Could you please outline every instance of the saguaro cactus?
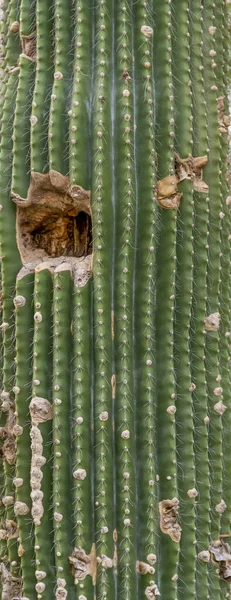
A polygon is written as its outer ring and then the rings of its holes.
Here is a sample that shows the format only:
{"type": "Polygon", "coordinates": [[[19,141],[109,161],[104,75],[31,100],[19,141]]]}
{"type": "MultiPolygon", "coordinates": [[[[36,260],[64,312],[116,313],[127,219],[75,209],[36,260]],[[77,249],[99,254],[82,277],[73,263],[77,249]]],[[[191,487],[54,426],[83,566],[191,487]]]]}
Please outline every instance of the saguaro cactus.
{"type": "Polygon", "coordinates": [[[231,197],[228,186],[228,9],[226,0],[1,0],[0,65],[1,90],[0,181],[1,325],[0,530],[1,600],[146,600],[223,600],[230,597],[231,565],[230,529],[231,509],[230,294],[231,197]]]}

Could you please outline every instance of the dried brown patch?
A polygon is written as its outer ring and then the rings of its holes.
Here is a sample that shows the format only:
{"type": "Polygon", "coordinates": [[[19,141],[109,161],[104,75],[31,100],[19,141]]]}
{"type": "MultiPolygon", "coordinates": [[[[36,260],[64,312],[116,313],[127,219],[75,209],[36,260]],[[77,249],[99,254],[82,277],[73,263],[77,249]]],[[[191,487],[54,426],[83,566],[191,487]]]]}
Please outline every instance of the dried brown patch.
{"type": "Polygon", "coordinates": [[[53,408],[51,404],[47,399],[40,397],[35,396],[31,401],[29,407],[30,412],[33,425],[37,425],[40,423],[42,423],[52,419],[53,415],[53,408]]]}
{"type": "Polygon", "coordinates": [[[118,538],[117,529],[114,529],[113,532],[114,551],[113,556],[113,564],[115,575],[117,575],[118,558],[117,541],[118,538]]]}
{"type": "Polygon", "coordinates": [[[179,154],[175,153],[175,174],[167,176],[156,183],[154,189],[157,195],[157,201],[162,208],[171,209],[178,209],[179,207],[182,195],[178,190],[178,184],[185,179],[190,179],[192,182],[194,190],[199,192],[206,193],[208,192],[208,185],[203,180],[203,168],[208,160],[207,156],[195,157],[191,155],[184,159],[179,156],[179,154]]]}
{"type": "Polygon", "coordinates": [[[122,74],[122,79],[126,81],[130,81],[131,80],[131,76],[130,76],[128,71],[126,70],[124,70],[122,74]]]}
{"type": "Polygon", "coordinates": [[[48,174],[42,174],[35,172],[31,174],[31,181],[26,201],[12,191],[12,197],[17,206],[17,243],[23,264],[29,263],[36,260],[40,261],[49,257],[79,257],[86,256],[92,252],[90,192],[77,185],[71,186],[68,178],[55,171],[51,170],[48,174]]]}
{"type": "Polygon", "coordinates": [[[40,525],[44,513],[43,502],[43,493],[41,490],[42,472],[41,467],[46,463],[46,459],[43,455],[43,439],[40,430],[37,426],[33,424],[31,428],[30,434],[31,440],[31,450],[32,454],[30,478],[32,507],[31,512],[33,520],[35,525],[40,525]]]}
{"type": "Polygon", "coordinates": [[[69,557],[69,561],[72,566],[72,573],[74,577],[74,583],[77,585],[80,581],[84,580],[87,575],[91,575],[93,584],[95,584],[96,580],[97,566],[97,562],[95,544],[93,544],[89,555],[87,555],[84,549],[80,548],[74,548],[73,552],[69,557]]]}
{"type": "Polygon", "coordinates": [[[159,204],[162,208],[172,209],[176,209],[179,207],[182,194],[178,192],[177,186],[178,182],[178,179],[176,175],[172,175],[164,178],[156,183],[155,189],[157,194],[157,200],[159,204]]]}
{"type": "Polygon", "coordinates": [[[206,164],[208,160],[207,156],[196,157],[192,157],[190,154],[186,159],[182,159],[176,152],[175,154],[175,170],[179,183],[185,179],[191,179],[193,186],[193,190],[203,193],[207,193],[209,188],[207,184],[203,180],[203,168],[206,164]]]}
{"type": "Polygon", "coordinates": [[[137,573],[141,575],[145,575],[149,573],[150,574],[154,574],[155,572],[155,571],[154,567],[149,564],[142,561],[136,561],[136,569],[137,573]]]}
{"type": "Polygon", "coordinates": [[[113,341],[114,339],[114,311],[115,310],[111,311],[111,335],[113,341]]]}
{"type": "Polygon", "coordinates": [[[167,499],[160,502],[159,501],[160,524],[160,528],[163,533],[170,535],[171,539],[176,542],[179,542],[181,537],[181,528],[178,522],[178,517],[179,501],[176,497],[171,500],[167,499]]]}
{"type": "Polygon", "coordinates": [[[106,569],[114,567],[113,566],[113,559],[104,554],[102,554],[99,560],[98,558],[97,560],[102,566],[102,567],[106,569]]]}
{"type": "Polygon", "coordinates": [[[23,502],[19,501],[16,501],[14,505],[14,512],[16,516],[23,516],[27,515],[30,511],[30,510],[27,504],[23,502]]]}
{"type": "Polygon", "coordinates": [[[17,538],[19,534],[18,529],[17,523],[15,521],[11,520],[6,520],[1,523],[0,535],[0,539],[6,540],[11,539],[17,538]]]}
{"type": "Polygon", "coordinates": [[[218,312],[210,314],[206,317],[204,322],[206,331],[218,331],[220,324],[220,315],[218,312]]]}
{"type": "Polygon", "coordinates": [[[216,540],[212,542],[209,547],[211,562],[217,566],[218,566],[220,578],[227,582],[231,582],[231,550],[230,545],[221,538],[220,540],[216,540]]]}
{"type": "Polygon", "coordinates": [[[11,408],[9,409],[6,421],[5,426],[1,428],[0,436],[4,441],[1,451],[3,456],[3,459],[11,465],[15,464],[16,458],[16,441],[14,433],[14,429],[16,424],[16,418],[13,410],[11,408]]]}
{"type": "Polygon", "coordinates": [[[230,123],[230,117],[224,114],[225,107],[224,106],[224,100],[225,100],[224,96],[221,96],[217,98],[218,117],[219,131],[222,133],[228,134],[228,130],[230,123]]]}
{"type": "Polygon", "coordinates": [[[112,394],[112,398],[115,399],[116,393],[116,376],[114,373],[111,378],[112,394]]]}
{"type": "Polygon", "coordinates": [[[27,36],[21,36],[22,54],[34,62],[36,61],[36,32],[34,32],[27,36]]]}
{"type": "Polygon", "coordinates": [[[224,500],[222,498],[220,502],[221,503],[218,503],[215,507],[216,512],[223,514],[225,511],[227,507],[227,506],[224,500]]]}
{"type": "Polygon", "coordinates": [[[10,572],[4,564],[5,563],[1,563],[0,567],[2,584],[2,593],[1,600],[16,600],[22,597],[22,582],[21,578],[17,578],[12,576],[10,572]]]}
{"type": "Polygon", "coordinates": [[[160,594],[159,590],[157,586],[154,582],[150,582],[150,585],[146,587],[145,591],[145,595],[147,599],[148,600],[156,600],[154,599],[158,596],[160,596],[160,594]]]}

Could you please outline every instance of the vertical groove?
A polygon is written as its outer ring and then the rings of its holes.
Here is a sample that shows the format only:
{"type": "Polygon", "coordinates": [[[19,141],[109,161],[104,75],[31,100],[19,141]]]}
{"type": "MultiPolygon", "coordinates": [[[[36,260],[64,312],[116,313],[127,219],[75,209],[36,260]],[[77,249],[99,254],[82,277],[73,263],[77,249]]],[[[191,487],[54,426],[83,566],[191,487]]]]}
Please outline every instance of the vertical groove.
{"type": "MultiPolygon", "coordinates": [[[[195,598],[195,512],[194,505],[197,492],[195,485],[193,435],[194,425],[193,420],[190,351],[189,343],[192,297],[193,234],[193,185],[191,180],[179,183],[179,191],[183,192],[177,217],[176,260],[176,286],[174,316],[174,361],[176,384],[176,420],[177,480],[179,500],[179,516],[182,529],[180,545],[177,586],[177,597],[182,600],[187,596],[188,600],[195,598]]],[[[189,0],[172,0],[173,22],[173,72],[174,94],[175,146],[175,150],[183,160],[192,154],[192,95],[191,86],[189,32],[189,0]]]]}
{"type": "MultiPolygon", "coordinates": [[[[15,351],[13,343],[15,332],[13,296],[15,285],[15,278],[20,265],[20,261],[15,240],[15,207],[10,199],[10,193],[12,169],[12,148],[13,120],[15,108],[16,92],[18,81],[18,74],[17,69],[9,75],[4,103],[1,127],[0,160],[0,245],[2,261],[2,273],[3,305],[1,330],[3,335],[3,351],[4,355],[3,374],[3,388],[1,399],[12,399],[12,389],[14,378],[14,365],[15,351]]],[[[17,552],[17,545],[15,539],[7,541],[8,551],[8,557],[12,574],[17,576],[20,561],[17,552]]],[[[5,479],[5,495],[15,495],[12,483],[15,471],[15,466],[9,464],[3,451],[3,456],[5,479]]],[[[8,67],[17,61],[18,51],[18,43],[15,44],[15,33],[9,31],[6,53],[6,62],[8,67]]],[[[18,2],[12,2],[10,8],[10,19],[16,18],[18,11],[18,2]]],[[[15,520],[10,506],[6,511],[6,519],[15,520]]],[[[3,550],[5,552],[5,543],[3,550]]]]}
{"type": "MultiPolygon", "coordinates": [[[[114,329],[115,297],[116,260],[116,184],[115,157],[116,114],[116,103],[117,83],[116,76],[115,53],[116,44],[115,31],[116,0],[112,0],[112,28],[111,32],[112,44],[111,48],[112,56],[111,81],[111,95],[110,99],[111,111],[111,171],[112,175],[111,188],[112,214],[113,223],[112,224],[112,243],[111,266],[111,337],[112,359],[112,372],[115,376],[115,371],[116,367],[115,362],[115,342],[114,329]]],[[[113,480],[113,520],[114,542],[114,574],[115,598],[117,598],[118,587],[117,568],[116,560],[117,544],[116,519],[116,456],[115,433],[115,428],[113,425],[112,438],[112,458],[113,480]]],[[[115,424],[116,395],[114,392],[112,395],[112,423],[115,424]]]]}
{"type": "MultiPolygon", "coordinates": [[[[176,253],[176,214],[174,210],[168,210],[158,207],[157,211],[156,246],[156,310],[155,319],[156,341],[156,385],[158,425],[156,430],[157,442],[157,479],[158,501],[177,498],[176,463],[175,401],[175,381],[173,357],[173,318],[175,291],[176,253]]],[[[155,120],[156,126],[155,137],[158,169],[157,176],[159,180],[174,173],[174,146],[173,142],[174,134],[174,92],[172,76],[172,13],[171,0],[157,0],[154,4],[154,45],[153,49],[155,88],[156,93],[155,104],[155,120]]],[[[174,541],[166,534],[160,533],[157,556],[158,566],[158,585],[161,595],[169,600],[175,600],[176,594],[176,580],[179,548],[178,543],[174,541]]]]}
{"type": "Polygon", "coordinates": [[[85,185],[89,177],[89,156],[90,152],[88,131],[90,116],[90,93],[92,52],[91,43],[91,0],[80,2],[76,0],[75,5],[75,57],[73,67],[73,79],[72,86],[71,107],[69,112],[70,122],[69,137],[70,151],[70,179],[72,184],[85,185]]]}
{"type": "Polygon", "coordinates": [[[0,84],[1,88],[0,103],[0,122],[2,121],[3,107],[4,101],[7,85],[7,80],[6,57],[6,52],[7,34],[10,23],[9,22],[9,4],[6,0],[2,0],[0,4],[0,84]]]}
{"type": "MultiPolygon", "coordinates": [[[[222,223],[223,213],[221,209],[221,185],[219,169],[219,162],[220,144],[218,124],[217,102],[218,90],[217,79],[214,66],[214,53],[216,49],[215,36],[210,34],[209,27],[216,26],[214,10],[215,4],[209,0],[203,12],[204,75],[205,81],[205,97],[207,109],[208,127],[208,151],[209,161],[204,170],[205,180],[209,186],[209,224],[208,247],[207,294],[207,310],[208,314],[221,312],[219,293],[220,283],[220,260],[222,223]]],[[[218,539],[220,531],[220,522],[221,516],[216,507],[221,498],[222,474],[222,421],[219,402],[223,405],[222,398],[221,373],[219,361],[219,332],[207,332],[205,347],[205,362],[209,408],[208,414],[209,418],[209,454],[210,476],[210,533],[211,539],[218,539]],[[218,410],[216,407],[218,402],[218,410]]],[[[220,600],[220,591],[219,580],[211,567],[209,579],[209,588],[212,600],[220,600]]]]}
{"type": "MultiPolygon", "coordinates": [[[[91,400],[91,358],[90,351],[91,337],[89,317],[90,311],[90,297],[91,283],[89,282],[84,288],[74,286],[72,335],[73,333],[73,391],[72,424],[73,453],[74,471],[82,472],[83,476],[73,480],[73,506],[74,544],[76,548],[82,548],[88,556],[91,551],[93,540],[93,510],[91,494],[91,478],[92,474],[90,466],[92,458],[91,455],[91,414],[90,410],[91,400]]],[[[88,600],[93,599],[94,590],[91,578],[87,576],[81,583],[81,593],[78,586],[77,591],[88,598],[88,600]]]]}
{"type": "Polygon", "coordinates": [[[31,372],[31,350],[33,331],[33,314],[32,309],[33,287],[34,279],[33,275],[28,275],[17,279],[16,290],[16,295],[14,299],[16,318],[16,373],[14,389],[16,410],[16,420],[15,433],[17,441],[17,456],[15,476],[13,482],[15,486],[15,513],[17,516],[17,521],[19,533],[18,542],[19,542],[18,553],[21,558],[21,567],[23,596],[28,597],[32,600],[37,600],[37,595],[35,590],[34,547],[34,530],[31,517],[30,480],[30,465],[31,457],[29,449],[30,447],[30,423],[28,419],[29,407],[32,389],[28,384],[31,380],[30,376],[31,372]]]}
{"type": "MultiPolygon", "coordinates": [[[[52,495],[52,475],[53,471],[52,456],[52,428],[51,419],[37,424],[39,431],[39,439],[42,446],[40,456],[32,456],[31,475],[31,487],[32,513],[35,529],[35,547],[37,590],[41,598],[49,597],[49,600],[54,599],[54,577],[55,569],[53,525],[51,501],[52,495]]],[[[51,275],[45,263],[36,267],[35,272],[34,299],[34,328],[33,351],[33,380],[32,397],[36,406],[36,397],[42,398],[51,403],[52,385],[52,319],[51,315],[52,309],[52,282],[51,275]]],[[[31,447],[33,450],[36,431],[32,421],[31,440],[31,447]]]]}
{"type": "Polygon", "coordinates": [[[112,448],[112,400],[113,390],[111,385],[112,369],[111,328],[111,242],[112,228],[111,205],[111,168],[110,147],[111,143],[110,112],[110,95],[109,91],[111,56],[111,1],[98,0],[95,4],[95,73],[93,111],[94,115],[93,126],[93,164],[92,199],[93,223],[94,263],[93,267],[94,287],[93,297],[94,307],[94,353],[95,375],[94,397],[95,463],[95,532],[96,550],[99,561],[96,588],[96,594],[97,598],[113,599],[115,594],[112,567],[114,545],[113,540],[113,513],[112,509],[113,497],[112,448]]]}
{"type": "MultiPolygon", "coordinates": [[[[88,556],[93,548],[93,515],[94,509],[92,501],[93,472],[91,455],[92,445],[91,383],[94,376],[91,358],[91,318],[91,282],[84,287],[74,286],[73,309],[73,324],[72,328],[73,340],[73,392],[72,419],[73,459],[75,472],[83,473],[82,477],[74,478],[73,493],[73,509],[74,543],[75,548],[82,548],[88,556]]],[[[92,77],[92,39],[91,6],[90,2],[75,1],[75,28],[74,32],[75,48],[71,100],[71,106],[69,112],[69,137],[70,179],[72,185],[82,185],[85,189],[89,187],[90,171],[90,141],[89,126],[91,117],[90,112],[90,100],[92,77]]],[[[80,594],[89,599],[93,598],[94,590],[92,578],[88,576],[78,584],[76,591],[76,598],[80,594]]]]}
{"type": "Polygon", "coordinates": [[[41,173],[47,170],[49,165],[48,146],[48,128],[49,124],[50,94],[52,88],[53,76],[52,46],[53,22],[53,15],[50,3],[45,0],[37,0],[36,7],[36,49],[37,53],[36,64],[36,74],[34,91],[32,105],[32,111],[30,119],[31,127],[31,170],[36,171],[41,173]]]}
{"type": "MultiPolygon", "coordinates": [[[[75,593],[69,560],[72,549],[71,544],[73,537],[73,524],[70,519],[72,498],[70,492],[73,488],[72,480],[75,475],[71,470],[69,451],[70,445],[70,370],[69,366],[72,346],[70,328],[72,307],[70,301],[70,296],[72,292],[72,284],[69,265],[65,262],[64,266],[57,267],[54,272],[53,319],[53,404],[54,408],[53,417],[53,447],[54,451],[53,464],[53,497],[54,541],[56,572],[56,580],[61,579],[62,584],[71,600],[75,597],[75,593]]],[[[58,600],[60,591],[58,586],[56,590],[56,596],[58,600]]]]}
{"type": "MultiPolygon", "coordinates": [[[[5,480],[4,467],[2,455],[3,439],[0,435],[0,450],[1,454],[0,467],[0,494],[2,498],[4,496],[5,480]]],[[[2,331],[0,331],[0,389],[3,390],[3,357],[4,353],[3,342],[3,338],[2,331]]],[[[7,550],[7,542],[4,536],[0,536],[0,561],[5,554],[6,554],[7,550]]],[[[2,286],[2,265],[1,263],[0,274],[0,321],[2,324],[2,297],[3,293],[2,286]]],[[[0,529],[3,529],[3,526],[5,518],[5,508],[3,502],[0,505],[0,529]]],[[[0,410],[0,427],[4,427],[5,421],[4,411],[2,411],[2,403],[1,401],[0,410]]],[[[0,593],[2,593],[2,589],[0,584],[0,593]]]]}
{"type": "Polygon", "coordinates": [[[54,79],[51,97],[49,124],[49,161],[50,169],[53,169],[65,175],[69,174],[69,150],[68,129],[69,125],[68,112],[70,100],[72,55],[72,15],[73,5],[71,0],[55,0],[54,7],[54,49],[55,53],[54,60],[54,79]]]}
{"type": "Polygon", "coordinates": [[[35,32],[36,24],[36,4],[37,0],[21,0],[20,9],[20,35],[23,36],[29,36],[35,32]]]}
{"type": "Polygon", "coordinates": [[[131,2],[126,2],[119,0],[116,5],[115,24],[115,39],[117,91],[116,100],[115,170],[117,183],[116,194],[116,219],[115,292],[115,350],[116,372],[116,395],[115,412],[117,507],[116,505],[118,544],[118,596],[128,600],[136,595],[136,532],[135,528],[136,518],[136,512],[135,508],[136,498],[134,453],[135,449],[134,408],[135,410],[133,371],[134,362],[133,345],[133,284],[136,192],[134,138],[134,87],[132,83],[133,71],[132,25],[131,2]]]}
{"type": "Polygon", "coordinates": [[[33,61],[23,54],[21,54],[19,61],[19,79],[18,83],[13,132],[13,154],[12,177],[12,193],[19,196],[24,199],[27,197],[27,193],[30,181],[30,121],[32,97],[35,77],[35,66],[33,61]]]}
{"type": "Polygon", "coordinates": [[[230,241],[229,236],[231,220],[230,217],[230,208],[227,202],[229,191],[229,187],[227,179],[228,175],[228,166],[227,162],[228,150],[228,136],[227,117],[228,111],[227,88],[227,59],[228,51],[226,35],[226,29],[224,26],[224,19],[227,23],[227,15],[226,4],[223,0],[216,3],[215,14],[216,29],[215,33],[216,55],[214,58],[215,64],[215,71],[219,87],[218,92],[219,98],[218,102],[223,106],[223,120],[222,113],[219,117],[220,158],[221,210],[224,216],[221,221],[221,242],[220,265],[219,298],[221,310],[221,321],[219,331],[219,356],[221,380],[220,384],[223,389],[223,400],[224,404],[227,408],[222,416],[222,485],[220,501],[216,509],[221,511],[221,517],[220,530],[222,534],[226,534],[230,533],[230,506],[231,498],[229,477],[230,437],[228,433],[230,429],[230,369],[229,346],[230,318],[229,300],[230,294],[230,278],[231,274],[230,265],[230,241]]]}
{"type": "Polygon", "coordinates": [[[154,322],[155,300],[154,282],[155,272],[156,203],[154,185],[156,181],[156,161],[154,145],[154,109],[155,103],[153,73],[153,14],[151,2],[144,2],[134,7],[135,41],[135,86],[137,110],[136,150],[137,156],[138,200],[138,235],[136,244],[137,252],[137,258],[135,276],[135,336],[136,352],[135,375],[137,382],[137,408],[136,412],[137,450],[136,455],[137,467],[136,472],[138,492],[137,539],[137,559],[147,563],[149,572],[139,578],[139,593],[142,595],[155,584],[154,577],[156,557],[157,529],[156,499],[155,428],[156,411],[155,402],[155,337],[154,322]],[[143,33],[145,27],[150,28],[150,37],[143,33]],[[145,197],[145,210],[142,202],[145,197]]]}
{"type": "Polygon", "coordinates": [[[22,0],[20,7],[20,30],[21,52],[18,63],[19,67],[19,77],[14,120],[13,137],[13,156],[12,179],[12,184],[11,188],[14,194],[17,194],[23,198],[26,198],[30,180],[30,123],[32,99],[35,77],[35,39],[33,38],[28,41],[28,37],[35,28],[35,1],[22,0]]]}
{"type": "MultiPolygon", "coordinates": [[[[206,307],[207,290],[206,279],[208,256],[207,246],[208,226],[208,197],[194,191],[193,249],[193,294],[191,328],[191,361],[192,395],[194,422],[194,449],[196,488],[198,493],[196,505],[196,548],[197,556],[209,546],[209,471],[208,448],[208,400],[204,362],[205,352],[205,334],[204,323],[206,315],[206,307]]],[[[204,67],[203,62],[203,24],[201,19],[202,11],[202,0],[195,2],[191,0],[189,7],[190,29],[190,66],[192,86],[193,112],[193,156],[202,156],[207,154],[208,139],[206,106],[205,101],[204,67]]],[[[198,558],[196,565],[196,596],[202,600],[208,600],[208,564],[198,558]]]]}
{"type": "Polygon", "coordinates": [[[21,0],[10,0],[8,8],[8,28],[6,46],[6,71],[10,73],[13,69],[17,67],[19,55],[21,51],[21,46],[19,32],[19,20],[21,0]]]}

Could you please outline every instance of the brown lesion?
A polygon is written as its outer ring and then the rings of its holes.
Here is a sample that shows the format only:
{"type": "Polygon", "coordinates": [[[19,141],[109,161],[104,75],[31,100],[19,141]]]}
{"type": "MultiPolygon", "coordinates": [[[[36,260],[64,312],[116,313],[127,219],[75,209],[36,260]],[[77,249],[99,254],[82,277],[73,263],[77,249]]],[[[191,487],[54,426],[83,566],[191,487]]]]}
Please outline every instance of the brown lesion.
{"type": "Polygon", "coordinates": [[[35,31],[28,35],[21,35],[22,54],[35,63],[36,59],[37,50],[36,47],[36,31],[35,31]]]}
{"type": "Polygon", "coordinates": [[[35,172],[31,174],[31,181],[26,200],[12,192],[12,197],[17,206],[17,242],[23,264],[36,260],[43,260],[49,257],[85,257],[92,253],[92,237],[90,192],[77,185],[71,186],[68,178],[55,171],[51,170],[47,175],[35,172]]]}
{"type": "Polygon", "coordinates": [[[219,129],[220,133],[228,134],[228,130],[230,123],[230,117],[227,115],[225,115],[225,97],[220,95],[217,99],[218,117],[218,121],[219,129]]]}
{"type": "Polygon", "coordinates": [[[212,541],[209,548],[210,554],[210,559],[212,563],[218,567],[218,572],[220,578],[227,582],[231,582],[231,549],[229,544],[225,541],[221,535],[219,540],[212,541]]]}
{"type": "Polygon", "coordinates": [[[156,194],[158,204],[163,208],[168,209],[178,209],[180,205],[182,194],[178,189],[178,184],[187,179],[192,181],[193,190],[202,193],[208,193],[208,186],[203,179],[203,169],[209,158],[205,156],[194,157],[190,154],[187,158],[182,159],[179,154],[175,152],[175,173],[164,178],[158,181],[154,187],[156,194]]]}
{"type": "Polygon", "coordinates": [[[11,405],[8,411],[7,418],[5,424],[5,426],[0,428],[0,441],[1,445],[0,452],[0,458],[7,462],[10,465],[14,465],[16,460],[16,441],[15,432],[16,418],[14,410],[11,405]]]}
{"type": "Polygon", "coordinates": [[[97,564],[96,552],[95,545],[93,544],[89,555],[87,555],[84,549],[79,547],[74,549],[70,557],[69,555],[69,560],[74,578],[75,586],[80,582],[78,581],[83,581],[87,575],[91,575],[93,584],[96,582],[97,564]]]}
{"type": "Polygon", "coordinates": [[[1,600],[14,600],[18,599],[22,597],[22,581],[21,577],[14,577],[11,573],[8,567],[3,563],[1,563],[0,568],[1,579],[2,585],[2,591],[1,600]]]}
{"type": "Polygon", "coordinates": [[[2,540],[6,540],[18,538],[19,534],[18,526],[16,522],[12,520],[5,520],[1,523],[0,534],[0,539],[2,540]]]}
{"type": "Polygon", "coordinates": [[[181,537],[181,528],[178,522],[179,501],[176,497],[172,499],[165,499],[159,502],[160,526],[162,532],[169,535],[174,542],[179,542],[181,537]]]}

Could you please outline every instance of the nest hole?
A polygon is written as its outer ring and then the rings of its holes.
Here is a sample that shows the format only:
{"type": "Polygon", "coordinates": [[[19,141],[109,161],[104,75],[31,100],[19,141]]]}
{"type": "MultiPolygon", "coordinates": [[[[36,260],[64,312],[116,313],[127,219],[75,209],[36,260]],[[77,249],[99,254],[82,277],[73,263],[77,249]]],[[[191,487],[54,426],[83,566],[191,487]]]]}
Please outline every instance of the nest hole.
{"type": "Polygon", "coordinates": [[[77,185],[70,186],[68,178],[55,171],[51,171],[47,174],[31,173],[31,181],[26,201],[12,192],[13,200],[17,205],[17,242],[23,264],[36,260],[45,260],[49,258],[70,257],[76,258],[85,257],[92,254],[92,224],[90,198],[90,192],[77,185]]]}
{"type": "Polygon", "coordinates": [[[73,216],[62,214],[56,216],[56,218],[52,215],[46,218],[30,232],[32,243],[34,247],[43,249],[47,255],[53,258],[61,256],[84,257],[92,253],[92,220],[90,216],[82,210],[77,215],[73,216]]]}

